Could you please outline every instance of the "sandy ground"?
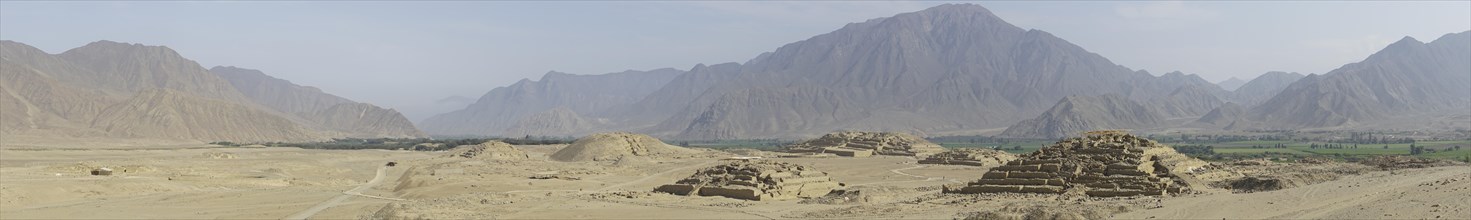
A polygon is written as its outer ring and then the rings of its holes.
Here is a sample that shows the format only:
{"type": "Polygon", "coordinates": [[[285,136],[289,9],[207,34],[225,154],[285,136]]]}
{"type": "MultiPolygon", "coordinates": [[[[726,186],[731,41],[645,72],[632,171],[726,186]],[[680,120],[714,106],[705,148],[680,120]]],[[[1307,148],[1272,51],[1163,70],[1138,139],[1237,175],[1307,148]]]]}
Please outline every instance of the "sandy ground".
{"type": "Polygon", "coordinates": [[[1471,168],[1464,166],[1445,167],[1372,172],[1367,174],[1348,176],[1338,180],[1281,190],[1255,193],[1227,193],[1169,198],[1165,199],[1163,208],[1143,210],[1114,216],[1120,219],[1290,219],[1471,219],[1471,168]]]}
{"type": "Polygon", "coordinates": [[[695,170],[722,162],[717,158],[662,158],[593,162],[553,162],[544,159],[562,146],[516,146],[531,155],[531,160],[503,161],[448,157],[445,153],[372,150],[308,150],[292,148],[215,148],[171,145],[144,149],[110,149],[40,148],[0,149],[0,219],[91,218],[98,219],[229,218],[274,219],[380,219],[424,218],[537,219],[946,219],[972,217],[987,219],[1021,218],[1026,216],[1065,217],[1111,217],[1121,219],[1229,219],[1252,218],[1330,219],[1359,218],[1408,219],[1463,218],[1471,215],[1471,167],[1461,166],[1370,172],[1282,190],[1252,193],[1231,193],[1226,190],[1201,190],[1207,193],[1165,198],[1161,209],[1154,207],[1154,198],[1083,198],[1054,195],[941,195],[940,186],[978,179],[988,167],[917,164],[915,158],[884,156],[868,158],[769,158],[780,161],[804,164],[825,172],[855,193],[820,198],[773,201],[750,201],[716,197],[681,196],[650,192],[652,188],[690,176],[695,170]],[[85,173],[96,166],[109,166],[118,172],[112,176],[90,176],[85,173]],[[399,161],[398,167],[382,166],[388,161],[399,161]]]}
{"type": "MultiPolygon", "coordinates": [[[[364,184],[388,161],[428,157],[426,152],[365,150],[345,151],[307,150],[292,148],[211,148],[207,146],[171,146],[158,148],[123,150],[108,149],[82,150],[66,148],[32,148],[0,150],[0,206],[0,219],[66,218],[135,219],[182,218],[283,218],[343,195],[345,191],[364,184]],[[91,176],[87,172],[100,165],[115,169],[114,176],[91,176]]],[[[374,210],[391,201],[351,195],[344,203],[321,208],[327,211],[315,214],[350,216],[374,210]],[[335,212],[340,208],[351,208],[355,206],[361,209],[347,213],[335,212]]],[[[392,179],[402,174],[403,168],[384,169],[386,178],[392,179]]]]}

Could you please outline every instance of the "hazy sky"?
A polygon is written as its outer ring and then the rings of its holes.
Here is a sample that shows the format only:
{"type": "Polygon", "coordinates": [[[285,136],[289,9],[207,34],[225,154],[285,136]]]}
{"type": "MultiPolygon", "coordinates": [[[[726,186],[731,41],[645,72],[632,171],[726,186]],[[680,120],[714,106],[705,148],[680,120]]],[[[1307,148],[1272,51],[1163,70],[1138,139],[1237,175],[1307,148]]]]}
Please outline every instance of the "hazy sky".
{"type": "MultiPolygon", "coordinates": [[[[631,69],[688,68],[698,63],[742,62],[780,46],[839,28],[846,24],[930,7],[947,2],[845,2],[823,1],[781,2],[698,1],[674,2],[638,1],[538,2],[420,1],[226,2],[126,1],[86,2],[22,2],[0,1],[0,39],[19,41],[55,54],[99,39],[168,46],[205,66],[228,65],[258,69],[268,74],[352,99],[397,109],[415,121],[448,110],[434,101],[454,95],[476,98],[488,90],[526,78],[536,79],[549,70],[583,74],[597,74],[631,69]]],[[[1401,2],[1277,2],[1255,1],[1194,2],[1136,1],[1113,2],[1009,1],[1005,2],[977,2],[1019,27],[1047,31],[1128,67],[1147,70],[1155,74],[1178,70],[1217,82],[1233,76],[1248,79],[1267,71],[1322,73],[1358,60],[1407,35],[1427,42],[1447,33],[1471,30],[1471,1],[1401,2]]]]}

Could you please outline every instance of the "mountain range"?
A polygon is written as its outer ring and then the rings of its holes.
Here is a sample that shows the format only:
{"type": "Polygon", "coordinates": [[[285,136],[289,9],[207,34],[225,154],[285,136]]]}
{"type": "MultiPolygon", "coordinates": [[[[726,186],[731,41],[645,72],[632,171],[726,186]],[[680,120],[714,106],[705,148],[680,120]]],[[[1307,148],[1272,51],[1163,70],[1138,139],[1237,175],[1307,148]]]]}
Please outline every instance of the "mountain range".
{"type": "Polygon", "coordinates": [[[1422,44],[1398,43],[1366,60],[1323,75],[1305,76],[1297,73],[1269,72],[1250,80],[1227,80],[1219,85],[1177,70],[1157,76],[1142,70],[1132,70],[1046,32],[1013,26],[979,5],[947,4],[919,11],[850,24],[831,32],[791,43],[741,63],[698,64],[686,71],[666,69],[658,75],[636,71],[599,75],[580,75],[576,80],[560,79],[553,72],[539,81],[526,81],[491,91],[468,108],[434,117],[419,124],[432,134],[575,136],[608,129],[643,132],[666,138],[691,139],[803,138],[840,129],[898,131],[919,134],[997,134],[1018,137],[1058,137],[1089,129],[1144,129],[1192,125],[1231,129],[1300,128],[1331,126],[1378,118],[1391,111],[1432,111],[1458,108],[1466,101],[1451,88],[1465,88],[1465,60],[1454,42],[1422,44]],[[646,77],[642,84],[610,83],[596,86],[558,87],[541,86],[537,93],[514,92],[530,85],[575,84],[581,81],[617,82],[646,77]],[[610,90],[629,92],[601,100],[603,109],[577,108],[591,101],[553,97],[585,97],[608,94],[610,90]],[[1356,107],[1306,104],[1323,98],[1308,91],[1326,91],[1356,107]],[[1374,84],[1365,77],[1389,83],[1374,84]],[[1431,86],[1406,90],[1424,83],[1431,86]],[[1362,89],[1337,89],[1349,85],[1362,89]],[[1387,73],[1422,72],[1402,75],[1387,73]]]}
{"type": "MultiPolygon", "coordinates": [[[[681,140],[807,138],[838,130],[896,131],[921,135],[992,135],[1028,138],[1058,138],[1098,129],[1161,130],[1175,128],[1238,130],[1262,129],[1375,128],[1387,121],[1412,122],[1421,118],[1471,118],[1471,40],[1471,31],[1448,34],[1428,43],[1407,37],[1362,60],[1319,75],[1270,71],[1249,80],[1234,78],[1214,84],[1196,75],[1175,71],[1158,75],[1125,67],[1047,32],[1014,26],[979,5],[947,4],[918,11],[848,24],[835,30],[778,47],[741,63],[695,64],[687,70],[669,68],[583,75],[552,71],[535,80],[528,79],[490,90],[478,98],[450,97],[435,103],[460,108],[413,123],[395,110],[357,102],[249,69],[229,66],[206,69],[166,47],[99,41],[55,55],[18,42],[0,40],[0,134],[8,139],[90,137],[244,142],[319,141],[345,137],[429,137],[425,135],[514,136],[577,136],[606,131],[630,131],[681,140]]],[[[1471,129],[1471,121],[1436,122],[1443,127],[1471,129]]]]}
{"type": "Polygon", "coordinates": [[[29,138],[101,137],[133,139],[255,142],[278,141],[317,141],[340,137],[426,137],[396,111],[345,99],[264,75],[258,71],[227,67],[208,70],[167,47],[104,41],[95,42],[57,54],[50,54],[20,42],[0,41],[0,97],[1,114],[0,131],[10,143],[29,138]]]}
{"type": "MultiPolygon", "coordinates": [[[[629,108],[611,108],[598,115],[577,111],[579,116],[617,122],[603,129],[631,130],[680,139],[793,138],[811,136],[835,130],[854,129],[933,133],[961,132],[1003,128],[1048,109],[1059,99],[1075,95],[1114,93],[1136,101],[1178,98],[1196,93],[1224,94],[1229,92],[1197,76],[1174,72],[1159,76],[1126,68],[1044,31],[1023,29],[1007,23],[979,5],[953,4],[846,25],[838,30],[786,45],[742,63],[695,66],[688,71],[677,71],[667,83],[629,87],[658,88],[631,99],[620,97],[613,100],[636,100],[628,103],[629,108]]],[[[538,90],[546,93],[510,93],[502,90],[522,90],[528,81],[496,89],[467,109],[437,116],[420,124],[428,133],[441,134],[505,135],[504,125],[515,124],[531,112],[546,111],[559,106],[583,105],[580,100],[533,98],[540,96],[577,97],[606,93],[592,90],[604,87],[572,87],[538,90]],[[515,106],[518,110],[509,114],[490,106],[515,106]],[[511,101],[537,99],[535,106],[511,101]],[[465,128],[462,124],[475,124],[475,128],[465,128]]],[[[1194,105],[1179,108],[1185,114],[1203,114],[1216,106],[1176,99],[1169,102],[1194,105]]],[[[582,76],[608,82],[618,74],[582,76]]],[[[537,84],[558,84],[556,77],[545,77],[537,84]]],[[[579,132],[542,132],[549,135],[579,135],[579,132]]],[[[640,81],[664,82],[663,75],[640,81]]]]}

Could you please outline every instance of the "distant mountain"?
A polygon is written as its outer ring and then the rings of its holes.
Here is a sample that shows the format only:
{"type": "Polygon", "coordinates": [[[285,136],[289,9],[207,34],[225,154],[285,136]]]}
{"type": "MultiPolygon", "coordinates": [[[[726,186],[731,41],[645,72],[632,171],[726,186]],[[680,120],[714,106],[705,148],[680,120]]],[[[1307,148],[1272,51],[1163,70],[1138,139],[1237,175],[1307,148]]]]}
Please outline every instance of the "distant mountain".
{"type": "MultiPolygon", "coordinates": [[[[305,109],[318,108],[286,105],[266,101],[256,103],[257,98],[300,90],[284,86],[247,87],[248,95],[230,81],[203,68],[167,47],[100,41],[53,55],[15,41],[0,41],[0,91],[0,128],[0,134],[6,134],[5,142],[28,138],[40,138],[46,140],[66,140],[70,137],[210,141],[261,142],[272,141],[318,141],[349,134],[325,128],[334,124],[316,122],[344,120],[316,118],[314,114],[290,114],[266,106],[271,105],[285,109],[305,109]]],[[[322,94],[331,98],[294,100],[288,99],[280,103],[332,103],[342,102],[334,96],[322,94]]],[[[353,129],[361,129],[369,124],[392,124],[378,122],[350,124],[353,129]]],[[[380,117],[354,108],[359,116],[380,117]]],[[[403,119],[399,126],[409,124],[403,119]]]]}
{"type": "Polygon", "coordinates": [[[1108,94],[1099,96],[1070,96],[1063,99],[1041,115],[1035,118],[1022,121],[1006,129],[1001,135],[1008,137],[1041,138],[1057,138],[1079,135],[1083,131],[1106,129],[1128,129],[1151,128],[1161,125],[1164,121],[1164,116],[1145,106],[1116,94],[1108,94]]]}
{"type": "Polygon", "coordinates": [[[1354,125],[1362,122],[1390,118],[1418,113],[1466,111],[1471,103],[1471,67],[1471,31],[1445,35],[1434,41],[1426,43],[1407,37],[1388,46],[1360,62],[1346,65],[1322,75],[1309,75],[1293,83],[1281,92],[1262,104],[1251,108],[1248,114],[1249,119],[1265,123],[1274,128],[1303,128],[1354,125]]]}
{"type": "MultiPolygon", "coordinates": [[[[439,115],[420,125],[432,134],[497,134],[518,118],[558,106],[567,106],[583,117],[602,118],[614,123],[608,130],[632,130],[667,138],[692,139],[793,138],[812,137],[835,130],[855,129],[917,133],[937,132],[962,133],[1005,127],[1043,111],[1066,96],[1113,93],[1138,101],[1160,99],[1185,86],[1198,86],[1218,96],[1230,93],[1199,77],[1176,72],[1157,77],[1146,72],[1132,70],[1043,31],[1022,29],[1006,22],[981,6],[966,4],[947,4],[920,11],[849,24],[832,32],[791,43],[740,64],[699,65],[667,81],[644,80],[667,83],[645,95],[611,98],[618,101],[627,98],[638,100],[626,108],[610,108],[605,111],[587,111],[575,105],[583,102],[541,97],[532,101],[514,101],[514,97],[529,97],[531,93],[513,93],[508,90],[543,83],[527,81],[493,91],[465,110],[439,115]]],[[[645,86],[610,87],[616,91],[645,86]]]]}
{"type": "Polygon", "coordinates": [[[92,123],[92,127],[108,132],[130,137],[205,140],[224,140],[242,142],[290,141],[310,141],[323,139],[318,134],[289,120],[261,110],[215,99],[204,98],[169,89],[151,89],[139,92],[130,99],[107,108],[92,123]]]}
{"type": "Polygon", "coordinates": [[[1232,92],[1232,100],[1248,106],[1254,106],[1266,101],[1279,93],[1289,85],[1306,76],[1295,72],[1288,73],[1288,72],[1273,71],[1261,75],[1244,84],[1238,89],[1232,92]]]}
{"type": "Polygon", "coordinates": [[[1233,102],[1228,102],[1215,109],[1212,110],[1194,122],[1217,126],[1221,127],[1228,126],[1240,119],[1245,115],[1246,109],[1239,105],[1233,102]]]}
{"type": "Polygon", "coordinates": [[[1145,102],[1147,105],[1163,115],[1169,117],[1195,117],[1203,115],[1225,103],[1212,92],[1220,91],[1219,88],[1198,86],[1185,86],[1177,89],[1166,96],[1145,102]]]}
{"type": "Polygon", "coordinates": [[[510,86],[492,89],[474,103],[463,109],[430,117],[419,124],[427,133],[447,135],[504,135],[509,127],[526,117],[559,107],[564,107],[584,117],[598,117],[617,109],[625,109],[666,84],[684,71],[667,68],[647,71],[629,71],[599,75],[576,75],[558,72],[548,72],[539,81],[522,80],[510,86]]]}
{"type": "Polygon", "coordinates": [[[342,133],[341,136],[370,138],[377,137],[388,137],[403,138],[428,136],[414,127],[412,123],[401,114],[394,110],[357,102],[326,93],[315,87],[303,86],[267,75],[258,70],[221,66],[212,68],[209,71],[225,79],[252,101],[280,112],[290,114],[296,118],[304,119],[305,123],[323,129],[342,133]]]}
{"type": "Polygon", "coordinates": [[[1232,78],[1215,83],[1223,89],[1230,91],[1235,91],[1243,86],[1248,81],[1240,79],[1236,77],[1230,77],[1232,78]]]}
{"type": "Polygon", "coordinates": [[[506,129],[504,135],[510,137],[529,136],[581,136],[593,133],[600,128],[609,126],[608,124],[592,119],[585,118],[569,108],[565,107],[556,107],[551,109],[524,117],[514,123],[506,129]]]}

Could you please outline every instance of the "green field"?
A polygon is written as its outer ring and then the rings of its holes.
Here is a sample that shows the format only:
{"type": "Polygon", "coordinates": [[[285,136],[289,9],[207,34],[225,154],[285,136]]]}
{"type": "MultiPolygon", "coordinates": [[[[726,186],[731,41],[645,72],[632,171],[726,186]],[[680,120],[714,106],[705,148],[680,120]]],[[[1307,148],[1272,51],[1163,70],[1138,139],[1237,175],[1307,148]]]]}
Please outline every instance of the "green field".
{"type": "MultiPolygon", "coordinates": [[[[1216,153],[1224,155],[1251,155],[1267,153],[1276,153],[1300,155],[1347,156],[1351,157],[1362,156],[1387,155],[1410,155],[1410,144],[1361,144],[1355,149],[1352,143],[1297,142],[1291,141],[1237,141],[1235,142],[1212,143],[1198,144],[1213,146],[1216,153]],[[1346,149],[1312,148],[1313,144],[1323,145],[1332,144],[1345,144],[1346,149]],[[1282,143],[1287,148],[1269,148],[1282,143]],[[1267,148],[1252,148],[1252,146],[1262,146],[1267,148]]],[[[1471,155],[1471,140],[1461,140],[1457,141],[1429,141],[1417,142],[1413,145],[1440,150],[1439,152],[1422,154],[1417,156],[1433,158],[1461,160],[1471,155]],[[1448,150],[1455,146],[1461,146],[1462,150],[1448,150]]],[[[1168,145],[1177,145],[1174,143],[1164,143],[1168,145]]]]}

